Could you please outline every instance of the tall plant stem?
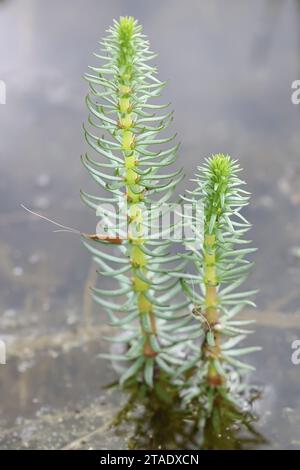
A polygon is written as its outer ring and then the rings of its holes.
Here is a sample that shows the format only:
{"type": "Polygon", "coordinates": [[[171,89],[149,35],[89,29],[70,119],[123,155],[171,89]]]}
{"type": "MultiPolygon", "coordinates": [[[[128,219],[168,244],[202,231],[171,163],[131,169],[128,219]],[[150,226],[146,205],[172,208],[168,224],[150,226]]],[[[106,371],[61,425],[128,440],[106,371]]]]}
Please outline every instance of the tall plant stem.
{"type": "Polygon", "coordinates": [[[146,298],[145,293],[149,290],[150,284],[137,276],[136,271],[138,270],[142,273],[144,278],[148,278],[147,265],[147,255],[143,252],[142,248],[144,244],[142,225],[143,221],[141,204],[144,196],[144,188],[138,184],[140,178],[139,174],[135,171],[139,164],[138,153],[136,150],[136,136],[133,129],[134,123],[132,110],[133,106],[133,82],[135,49],[133,36],[134,30],[131,23],[124,18],[120,25],[119,36],[120,34],[119,70],[121,71],[119,79],[118,101],[119,107],[119,126],[122,130],[122,150],[124,159],[128,225],[129,254],[131,263],[132,281],[133,290],[137,293],[137,300],[140,317],[141,332],[144,337],[144,343],[143,352],[146,357],[156,357],[156,352],[152,349],[150,336],[157,333],[156,319],[151,302],[146,298]],[[145,322],[143,317],[148,317],[145,322]],[[148,324],[148,328],[144,327],[148,324]]]}
{"type": "Polygon", "coordinates": [[[206,234],[204,240],[204,273],[205,295],[205,315],[208,327],[202,347],[203,356],[208,362],[207,383],[212,386],[218,386],[223,384],[223,378],[217,371],[214,365],[214,359],[219,359],[221,352],[221,335],[215,328],[218,323],[219,317],[218,307],[217,288],[216,259],[216,234],[206,234]],[[208,334],[213,335],[213,346],[208,340],[208,334]]]}

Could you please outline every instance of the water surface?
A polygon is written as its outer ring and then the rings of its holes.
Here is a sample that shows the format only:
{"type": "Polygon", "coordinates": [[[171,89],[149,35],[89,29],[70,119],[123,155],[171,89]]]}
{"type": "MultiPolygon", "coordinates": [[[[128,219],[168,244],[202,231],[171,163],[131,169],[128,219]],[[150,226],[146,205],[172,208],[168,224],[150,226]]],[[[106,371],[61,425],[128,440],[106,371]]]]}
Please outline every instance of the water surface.
{"type": "MultiPolygon", "coordinates": [[[[0,77],[7,85],[7,104],[0,106],[0,144],[1,166],[0,189],[0,259],[0,337],[6,341],[8,353],[7,365],[0,367],[0,448],[127,448],[132,431],[117,434],[107,430],[108,424],[119,408],[120,397],[106,392],[101,387],[116,379],[108,364],[96,356],[107,347],[101,340],[101,334],[106,331],[105,314],[92,304],[87,288],[95,283],[95,269],[77,237],[70,234],[52,234],[52,227],[30,216],[19,207],[21,202],[66,224],[87,231],[94,232],[95,218],[79,201],[79,188],[94,188],[78,159],[84,148],[81,125],[87,114],[84,104],[86,85],[81,77],[94,60],[91,55],[113,18],[123,14],[134,14],[142,23],[154,50],[160,54],[157,60],[161,79],[171,79],[165,95],[176,111],[174,127],[182,140],[181,161],[189,178],[205,156],[222,151],[240,159],[249,188],[253,194],[252,203],[246,214],[253,224],[252,239],[259,250],[248,287],[259,287],[255,343],[263,346],[263,352],[250,358],[258,370],[250,379],[264,388],[263,399],[256,405],[261,417],[257,425],[268,441],[262,447],[300,449],[300,367],[291,363],[291,342],[300,337],[300,259],[296,255],[300,242],[300,140],[299,127],[300,107],[292,105],[290,98],[292,81],[300,78],[300,2],[295,0],[220,1],[172,0],[142,2],[137,0],[89,1],[6,0],[0,3],[0,77]]],[[[178,192],[188,184],[183,182],[178,192]]]]}

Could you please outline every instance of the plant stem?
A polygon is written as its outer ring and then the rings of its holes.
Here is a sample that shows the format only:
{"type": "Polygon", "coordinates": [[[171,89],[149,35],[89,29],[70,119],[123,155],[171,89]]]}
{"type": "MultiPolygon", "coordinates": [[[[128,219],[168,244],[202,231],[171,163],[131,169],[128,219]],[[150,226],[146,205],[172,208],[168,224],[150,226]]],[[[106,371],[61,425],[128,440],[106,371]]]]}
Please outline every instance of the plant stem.
{"type": "Polygon", "coordinates": [[[251,264],[245,257],[255,249],[242,246],[249,242],[243,239],[244,234],[249,230],[250,225],[241,212],[242,208],[249,203],[249,193],[240,187],[246,183],[239,178],[238,174],[241,170],[239,164],[228,155],[217,154],[209,157],[196,175],[198,179],[198,186],[194,192],[194,201],[201,199],[203,206],[204,230],[204,240],[200,251],[195,258],[195,262],[201,284],[201,305],[206,322],[204,322],[204,338],[201,349],[201,361],[203,365],[202,373],[205,377],[205,384],[214,388],[229,385],[230,377],[226,372],[231,369],[252,369],[251,365],[242,362],[236,358],[260,349],[256,347],[248,348],[236,347],[250,331],[244,328],[248,323],[242,320],[234,320],[245,305],[255,305],[247,298],[256,291],[240,292],[235,291],[243,282],[251,264]]]}
{"type": "Polygon", "coordinates": [[[218,386],[223,384],[223,377],[216,371],[214,364],[214,360],[219,358],[221,351],[221,335],[215,328],[219,319],[217,291],[216,259],[216,234],[206,234],[204,240],[204,273],[205,295],[205,315],[209,328],[206,333],[202,348],[203,355],[208,362],[208,366],[207,381],[210,386],[218,386]],[[210,331],[213,333],[214,345],[209,344],[208,338],[207,336],[210,331]]]}
{"type": "Polygon", "coordinates": [[[119,37],[120,41],[119,69],[121,73],[119,77],[119,126],[122,130],[122,149],[124,158],[126,194],[127,204],[128,226],[129,252],[130,260],[132,268],[132,285],[133,289],[137,294],[137,302],[140,315],[140,320],[141,332],[145,339],[144,344],[143,352],[146,357],[155,357],[156,353],[151,346],[150,335],[157,335],[156,320],[152,305],[145,295],[150,288],[150,284],[142,280],[137,276],[136,271],[139,270],[146,279],[148,277],[147,266],[147,255],[143,252],[142,248],[144,244],[142,225],[143,221],[141,204],[144,197],[144,192],[143,187],[138,184],[140,177],[135,170],[139,164],[138,155],[136,151],[136,138],[133,127],[134,126],[133,111],[133,96],[134,89],[133,85],[135,48],[133,35],[134,29],[128,18],[124,18],[120,23],[119,37]],[[148,317],[146,322],[143,321],[143,316],[148,317]],[[145,323],[149,325],[149,328],[145,329],[145,323]]]}

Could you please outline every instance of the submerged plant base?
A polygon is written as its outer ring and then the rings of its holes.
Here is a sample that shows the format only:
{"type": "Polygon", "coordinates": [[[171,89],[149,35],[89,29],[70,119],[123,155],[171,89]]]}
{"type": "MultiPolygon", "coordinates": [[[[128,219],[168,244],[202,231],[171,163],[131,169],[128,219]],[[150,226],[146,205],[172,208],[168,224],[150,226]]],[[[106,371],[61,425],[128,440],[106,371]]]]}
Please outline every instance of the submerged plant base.
{"type": "MultiPolygon", "coordinates": [[[[251,411],[244,411],[233,403],[226,395],[226,390],[215,388],[212,406],[209,410],[204,401],[194,399],[190,404],[184,407],[178,388],[168,382],[167,377],[161,377],[154,389],[150,389],[144,385],[137,384],[126,390],[128,398],[125,404],[115,417],[112,423],[112,427],[118,435],[127,440],[127,447],[134,450],[141,449],[150,449],[173,450],[177,449],[222,450],[238,450],[258,448],[267,442],[263,435],[254,427],[258,419],[251,411]]],[[[251,394],[249,389],[247,400],[249,406],[259,397],[251,394]]]]}

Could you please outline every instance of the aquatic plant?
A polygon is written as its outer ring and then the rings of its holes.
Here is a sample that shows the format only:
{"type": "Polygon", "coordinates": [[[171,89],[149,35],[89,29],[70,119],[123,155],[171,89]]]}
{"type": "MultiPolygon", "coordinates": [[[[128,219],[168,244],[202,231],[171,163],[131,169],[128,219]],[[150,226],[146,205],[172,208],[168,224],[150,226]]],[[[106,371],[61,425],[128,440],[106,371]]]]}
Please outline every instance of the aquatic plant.
{"type": "MultiPolygon", "coordinates": [[[[175,162],[179,145],[175,141],[176,135],[158,138],[159,134],[167,130],[173,119],[173,112],[160,113],[169,105],[152,103],[152,99],[159,96],[166,83],[158,81],[156,68],[148,63],[156,56],[149,50],[149,44],[138,23],[133,17],[121,17],[108,31],[108,36],[101,42],[102,54],[93,54],[102,61],[102,66],[90,67],[91,73],[84,75],[91,88],[85,102],[89,111],[88,125],[84,127],[85,139],[98,158],[92,159],[88,154],[82,155],[82,163],[101,189],[101,194],[94,196],[82,190],[81,197],[85,204],[94,210],[108,226],[107,233],[93,235],[93,245],[85,238],[84,243],[92,254],[99,267],[102,283],[106,276],[109,280],[109,288],[93,288],[93,296],[96,302],[106,309],[112,325],[118,327],[122,334],[108,340],[121,344],[116,353],[103,355],[113,360],[119,366],[123,363],[121,383],[128,383],[131,379],[144,381],[152,388],[155,373],[160,371],[171,376],[178,362],[171,349],[176,347],[176,311],[181,311],[189,302],[176,303],[172,301],[181,289],[180,284],[169,275],[170,271],[179,272],[183,266],[177,255],[168,253],[170,240],[155,240],[144,237],[144,230],[147,223],[144,217],[146,207],[148,218],[155,217],[158,205],[169,201],[177,184],[184,176],[181,169],[168,172],[164,170],[175,162]],[[117,208],[118,232],[114,232],[112,218],[114,222],[117,208]]],[[[189,315],[185,312],[179,316],[183,325],[189,322],[189,315]]]]}
{"type": "MultiPolygon", "coordinates": [[[[112,353],[101,355],[112,360],[121,373],[120,384],[144,383],[151,388],[166,375],[180,388],[187,399],[205,397],[208,408],[212,408],[217,395],[226,395],[235,370],[253,369],[238,358],[260,348],[238,346],[250,332],[245,328],[251,322],[235,318],[245,305],[254,305],[250,298],[255,292],[235,292],[245,279],[251,265],[245,257],[255,250],[244,246],[247,242],[243,237],[250,227],[240,210],[248,204],[249,193],[242,189],[243,182],[238,177],[240,168],[236,160],[221,154],[210,157],[196,175],[196,188],[182,197],[182,202],[196,206],[201,202],[203,209],[203,240],[199,246],[200,237],[192,241],[185,240],[185,252],[180,254],[168,253],[174,241],[159,234],[159,239],[149,237],[149,221],[153,219],[158,222],[162,205],[172,200],[174,189],[183,176],[182,169],[165,172],[176,160],[178,147],[176,135],[166,136],[166,131],[173,119],[173,112],[160,112],[169,105],[153,103],[153,99],[159,97],[165,83],[158,80],[156,68],[148,63],[155,57],[138,22],[133,17],[121,17],[108,31],[108,36],[101,42],[102,54],[95,54],[103,65],[90,67],[91,72],[85,76],[90,88],[86,101],[89,112],[88,124],[84,126],[85,139],[96,157],[92,158],[86,153],[81,161],[102,192],[95,197],[82,190],[81,197],[85,204],[97,212],[106,227],[92,236],[84,236],[84,243],[98,264],[103,286],[92,288],[95,301],[107,310],[111,324],[119,328],[119,334],[107,340],[118,344],[112,353]],[[188,272],[189,261],[194,267],[195,273],[188,272]],[[195,327],[194,318],[200,320],[200,328],[195,327]],[[178,301],[178,295],[185,293],[184,301],[178,301]],[[106,287],[105,278],[109,281],[106,287]]],[[[196,217],[192,214],[181,219],[180,223],[191,225],[196,217]]]]}
{"type": "Polygon", "coordinates": [[[227,155],[217,154],[207,159],[202,167],[198,167],[198,172],[193,180],[197,187],[181,198],[191,203],[201,200],[203,207],[203,241],[200,247],[190,248],[189,256],[193,263],[195,272],[183,274],[181,280],[182,288],[191,301],[193,316],[199,321],[203,336],[200,348],[198,343],[192,347],[194,352],[180,371],[181,373],[193,367],[195,372],[191,379],[186,396],[190,400],[194,397],[202,397],[210,409],[214,409],[214,401],[221,393],[227,398],[228,388],[237,392],[241,370],[253,370],[253,367],[241,361],[240,357],[262,348],[256,347],[240,347],[240,343],[252,332],[246,328],[253,320],[235,319],[245,306],[256,306],[250,298],[256,291],[235,292],[246,279],[250,268],[253,264],[245,258],[256,249],[247,246],[250,242],[243,237],[251,226],[240,211],[249,203],[249,193],[243,189],[244,182],[238,176],[241,169],[237,161],[227,155]]]}

